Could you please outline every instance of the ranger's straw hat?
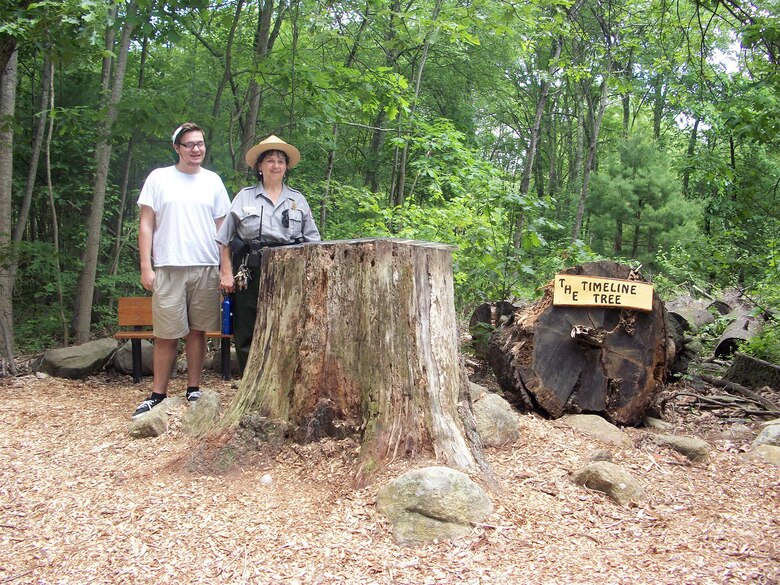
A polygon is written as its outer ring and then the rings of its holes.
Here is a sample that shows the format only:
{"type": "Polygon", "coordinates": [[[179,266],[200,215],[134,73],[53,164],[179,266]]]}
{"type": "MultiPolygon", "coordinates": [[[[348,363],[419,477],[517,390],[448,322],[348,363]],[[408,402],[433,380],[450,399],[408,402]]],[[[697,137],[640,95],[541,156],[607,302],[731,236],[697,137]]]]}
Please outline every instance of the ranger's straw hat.
{"type": "Polygon", "coordinates": [[[264,152],[271,150],[278,150],[287,154],[288,160],[288,169],[295,167],[300,161],[301,156],[299,150],[295,147],[291,145],[274,135],[273,134],[250,149],[245,156],[245,161],[250,168],[254,168],[259,156],[264,152]]]}

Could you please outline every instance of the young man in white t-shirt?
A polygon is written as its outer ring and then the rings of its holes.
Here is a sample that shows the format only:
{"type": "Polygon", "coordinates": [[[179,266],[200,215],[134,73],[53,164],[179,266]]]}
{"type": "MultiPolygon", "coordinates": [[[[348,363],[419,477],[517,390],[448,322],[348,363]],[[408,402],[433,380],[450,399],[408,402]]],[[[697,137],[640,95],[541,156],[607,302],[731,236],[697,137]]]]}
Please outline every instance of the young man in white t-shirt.
{"type": "Polygon", "coordinates": [[[214,237],[230,207],[230,201],[222,180],[217,174],[202,167],[206,149],[203,130],[193,123],[186,123],[177,128],[172,137],[173,147],[179,158],[176,165],[153,170],[145,182],[138,200],[140,210],[139,243],[141,282],[145,289],[152,292],[153,330],[155,335],[153,388],[151,396],[140,404],[131,417],[137,420],[165,399],[172,369],[178,353],[178,339],[186,339],[187,375],[188,379],[187,400],[192,403],[200,397],[200,383],[206,348],[206,331],[219,329],[220,293],[219,250],[214,237]]]}

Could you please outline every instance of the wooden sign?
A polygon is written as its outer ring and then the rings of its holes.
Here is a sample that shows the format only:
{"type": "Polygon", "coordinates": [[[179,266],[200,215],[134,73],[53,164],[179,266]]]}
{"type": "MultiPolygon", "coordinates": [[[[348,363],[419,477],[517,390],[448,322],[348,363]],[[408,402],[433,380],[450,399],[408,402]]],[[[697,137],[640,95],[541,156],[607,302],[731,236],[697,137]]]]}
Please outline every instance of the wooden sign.
{"type": "Polygon", "coordinates": [[[556,274],[554,284],[553,304],[567,306],[589,306],[610,307],[651,311],[653,298],[653,287],[650,283],[617,279],[564,274],[556,274]]]}

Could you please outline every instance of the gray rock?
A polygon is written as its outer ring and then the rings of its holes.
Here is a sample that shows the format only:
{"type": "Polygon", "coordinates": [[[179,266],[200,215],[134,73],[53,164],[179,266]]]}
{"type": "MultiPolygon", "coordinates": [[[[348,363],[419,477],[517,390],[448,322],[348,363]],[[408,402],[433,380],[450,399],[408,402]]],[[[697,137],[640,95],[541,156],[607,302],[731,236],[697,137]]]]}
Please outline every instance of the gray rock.
{"type": "Polygon", "coordinates": [[[195,437],[200,437],[208,431],[219,418],[220,410],[220,399],[218,393],[210,389],[201,389],[202,394],[199,400],[190,404],[190,408],[187,410],[182,422],[182,431],[188,435],[195,437]]]}
{"type": "Polygon", "coordinates": [[[753,460],[761,460],[766,461],[776,466],[780,466],[780,447],[766,444],[761,444],[750,450],[746,455],[747,458],[753,460]]]}
{"type": "Polygon", "coordinates": [[[752,447],[754,448],[760,445],[765,445],[780,446],[780,424],[769,424],[764,427],[754,441],[753,440],[752,447]]]}
{"type": "Polygon", "coordinates": [[[445,467],[428,467],[407,472],[381,488],[377,496],[377,509],[392,522],[394,540],[399,544],[411,544],[435,540],[460,538],[470,532],[473,524],[481,522],[492,513],[492,504],[483,490],[464,473],[445,467]]]}
{"type": "Polygon", "coordinates": [[[622,506],[634,501],[639,501],[646,498],[645,490],[633,476],[616,464],[605,461],[598,461],[590,464],[574,473],[572,477],[574,483],[605,493],[614,501],[622,506]]]}
{"type": "Polygon", "coordinates": [[[475,383],[469,381],[468,384],[470,396],[472,404],[488,393],[488,390],[484,387],[475,383]]]}
{"type": "MultiPolygon", "coordinates": [[[[113,366],[116,371],[122,374],[128,375],[132,375],[133,371],[132,352],[132,342],[128,340],[118,348],[113,357],[113,366]]],[[[154,345],[149,340],[141,339],[141,355],[142,375],[149,376],[153,374],[154,345]]]]}
{"type": "Polygon", "coordinates": [[[577,415],[569,415],[562,418],[561,421],[569,426],[605,443],[616,445],[622,448],[628,448],[634,446],[631,438],[624,432],[598,415],[579,414],[577,415]]]}
{"type": "Polygon", "coordinates": [[[155,407],[148,413],[136,420],[132,421],[129,432],[132,437],[137,439],[161,436],[167,432],[168,426],[168,413],[173,410],[184,407],[186,401],[180,397],[168,397],[155,407]]]}
{"type": "Polygon", "coordinates": [[[473,402],[473,411],[475,416],[477,431],[484,445],[494,447],[499,447],[512,444],[520,438],[520,424],[518,416],[507,401],[496,394],[486,392],[473,402]]]}
{"type": "Polygon", "coordinates": [[[659,419],[647,416],[643,419],[643,424],[646,428],[650,428],[663,431],[669,431],[673,430],[674,426],[670,423],[659,419]]]}
{"type": "Polygon", "coordinates": [[[709,444],[702,440],[697,438],[676,436],[674,435],[653,435],[652,440],[657,444],[664,447],[670,448],[680,453],[692,461],[699,462],[704,462],[708,460],[710,452],[712,448],[709,444]]]}
{"type": "Polygon", "coordinates": [[[117,348],[117,341],[112,338],[105,338],[80,345],[50,350],[45,353],[41,362],[40,370],[52,376],[73,379],[81,379],[101,371],[112,357],[117,348]]]}
{"type": "MultiPolygon", "coordinates": [[[[217,346],[215,350],[207,355],[204,364],[204,368],[218,372],[222,372],[221,357],[221,347],[217,346]]],[[[238,372],[238,365],[235,347],[231,345],[230,351],[231,361],[231,370],[234,374],[238,372]]]]}

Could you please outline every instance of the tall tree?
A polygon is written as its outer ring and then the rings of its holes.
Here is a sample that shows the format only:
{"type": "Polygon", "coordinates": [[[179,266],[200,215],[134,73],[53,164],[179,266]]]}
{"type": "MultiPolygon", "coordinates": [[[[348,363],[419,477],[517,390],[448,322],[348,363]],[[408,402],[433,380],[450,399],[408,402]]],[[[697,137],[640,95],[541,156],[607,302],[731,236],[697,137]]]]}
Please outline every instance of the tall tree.
{"type": "Polygon", "coordinates": [[[255,142],[257,122],[262,100],[262,86],[258,79],[261,67],[271,52],[288,9],[286,0],[280,0],[276,12],[276,20],[273,19],[275,9],[274,0],[259,0],[260,6],[254,40],[253,51],[253,62],[246,94],[240,148],[235,159],[235,167],[237,171],[245,169],[245,155],[255,142]]]}
{"type": "MultiPolygon", "coordinates": [[[[128,4],[118,47],[116,47],[116,65],[111,76],[110,91],[105,94],[103,105],[106,113],[98,132],[98,138],[95,148],[95,176],[90,213],[87,222],[87,239],[82,258],[83,267],[78,280],[76,291],[76,303],[74,313],[74,335],[77,343],[89,342],[93,299],[102,230],[103,217],[111,156],[111,133],[118,114],[118,108],[122,94],[130,44],[137,14],[137,4],[132,0],[128,4]]],[[[106,57],[104,70],[110,70],[112,57],[106,57]]],[[[115,47],[107,47],[109,51],[115,47]]]]}
{"type": "Polygon", "coordinates": [[[17,54],[14,50],[5,62],[0,80],[0,374],[10,373],[16,374],[14,358],[13,304],[12,300],[13,286],[13,276],[10,271],[14,252],[12,248],[11,233],[13,176],[13,156],[14,134],[13,124],[15,108],[17,73],[17,54]]]}

